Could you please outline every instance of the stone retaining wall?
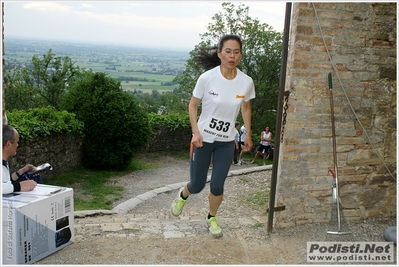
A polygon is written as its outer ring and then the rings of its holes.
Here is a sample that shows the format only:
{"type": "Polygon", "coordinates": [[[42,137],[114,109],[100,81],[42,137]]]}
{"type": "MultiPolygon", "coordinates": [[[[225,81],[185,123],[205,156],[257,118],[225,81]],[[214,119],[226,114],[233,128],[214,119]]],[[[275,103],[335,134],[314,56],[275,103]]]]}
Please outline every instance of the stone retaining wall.
{"type": "Polygon", "coordinates": [[[170,130],[169,128],[163,127],[153,127],[153,136],[151,140],[143,151],[146,152],[150,152],[163,151],[189,149],[190,144],[191,128],[170,130]]]}
{"type": "MultiPolygon", "coordinates": [[[[10,165],[11,171],[15,171],[29,163],[33,164],[37,166],[47,162],[53,166],[53,170],[44,172],[42,177],[49,178],[70,171],[81,164],[82,154],[82,147],[83,139],[74,136],[62,135],[53,135],[55,136],[43,137],[38,137],[33,140],[26,142],[20,142],[17,149],[17,153],[10,165]]],[[[153,129],[154,133],[152,140],[149,143],[143,150],[143,152],[150,152],[189,149],[191,129],[182,129],[170,130],[167,128],[160,128],[158,127],[153,129]]]]}
{"type": "Polygon", "coordinates": [[[83,139],[67,135],[53,135],[46,137],[37,137],[31,141],[23,142],[19,142],[19,146],[17,149],[17,153],[10,164],[10,171],[14,171],[26,165],[27,162],[37,166],[47,162],[51,164],[54,170],[44,172],[42,176],[48,178],[70,171],[81,164],[82,154],[82,145],[83,139]]]}

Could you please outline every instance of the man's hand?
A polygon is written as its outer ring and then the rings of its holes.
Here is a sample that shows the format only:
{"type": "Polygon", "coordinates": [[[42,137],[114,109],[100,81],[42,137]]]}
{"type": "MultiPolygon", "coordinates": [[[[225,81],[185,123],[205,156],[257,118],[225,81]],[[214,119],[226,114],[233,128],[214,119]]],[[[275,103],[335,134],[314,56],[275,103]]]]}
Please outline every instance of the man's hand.
{"type": "Polygon", "coordinates": [[[19,170],[19,174],[23,175],[21,174],[27,172],[37,169],[36,168],[35,166],[31,164],[28,164],[26,165],[22,168],[19,170]]]}
{"type": "Polygon", "coordinates": [[[21,192],[25,192],[32,191],[37,185],[37,183],[35,181],[31,180],[28,180],[20,182],[21,192]]]}

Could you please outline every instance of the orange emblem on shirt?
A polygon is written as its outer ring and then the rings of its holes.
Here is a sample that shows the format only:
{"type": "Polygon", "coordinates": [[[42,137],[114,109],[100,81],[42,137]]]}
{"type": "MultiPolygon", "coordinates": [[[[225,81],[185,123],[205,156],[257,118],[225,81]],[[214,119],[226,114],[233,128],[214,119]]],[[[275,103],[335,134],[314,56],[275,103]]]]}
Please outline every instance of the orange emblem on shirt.
{"type": "Polygon", "coordinates": [[[236,98],[244,98],[246,96],[242,95],[236,95],[236,98]]]}

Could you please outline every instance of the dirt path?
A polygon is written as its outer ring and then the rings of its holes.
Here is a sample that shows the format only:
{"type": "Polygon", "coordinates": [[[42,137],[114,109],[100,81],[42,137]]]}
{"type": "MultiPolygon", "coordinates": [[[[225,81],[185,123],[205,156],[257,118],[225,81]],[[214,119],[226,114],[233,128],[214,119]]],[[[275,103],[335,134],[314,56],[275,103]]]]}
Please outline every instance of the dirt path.
{"type": "MultiPolygon", "coordinates": [[[[306,247],[308,241],[363,241],[383,242],[382,233],[385,228],[396,223],[395,219],[375,219],[349,225],[352,234],[339,239],[326,233],[330,225],[323,224],[301,225],[285,229],[275,230],[269,235],[266,228],[267,216],[265,210],[268,204],[261,202],[265,195],[258,196],[269,189],[271,170],[227,177],[225,197],[219,212],[219,223],[224,233],[223,238],[215,239],[209,235],[204,223],[204,218],[207,213],[207,197],[209,190],[209,184],[200,194],[190,197],[181,216],[177,218],[170,215],[170,204],[178,190],[166,192],[144,202],[125,215],[117,214],[79,218],[75,218],[75,242],[59,251],[36,263],[41,265],[70,264],[92,265],[97,264],[130,265],[153,264],[230,264],[250,265],[283,264],[308,264],[306,247]],[[253,202],[257,197],[259,202],[253,202]]],[[[186,181],[188,173],[188,162],[165,156],[152,156],[146,160],[162,163],[162,168],[137,172],[112,180],[118,185],[123,185],[126,189],[126,196],[115,205],[150,190],[170,184],[186,181]]],[[[232,166],[232,169],[244,168],[247,166],[232,166]]]]}

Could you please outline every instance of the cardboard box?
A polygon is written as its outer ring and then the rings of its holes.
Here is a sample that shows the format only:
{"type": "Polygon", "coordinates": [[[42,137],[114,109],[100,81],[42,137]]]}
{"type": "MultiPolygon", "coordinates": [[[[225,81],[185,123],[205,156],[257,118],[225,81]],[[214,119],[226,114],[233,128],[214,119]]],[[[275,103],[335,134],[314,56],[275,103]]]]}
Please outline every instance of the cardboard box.
{"type": "Polygon", "coordinates": [[[31,264],[57,251],[70,244],[74,241],[74,216],[73,189],[62,187],[46,185],[38,185],[33,191],[3,195],[2,202],[2,215],[3,235],[2,239],[3,255],[2,264],[31,264]]]}

